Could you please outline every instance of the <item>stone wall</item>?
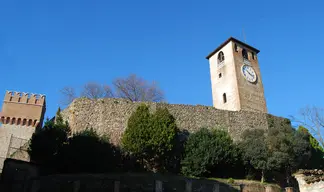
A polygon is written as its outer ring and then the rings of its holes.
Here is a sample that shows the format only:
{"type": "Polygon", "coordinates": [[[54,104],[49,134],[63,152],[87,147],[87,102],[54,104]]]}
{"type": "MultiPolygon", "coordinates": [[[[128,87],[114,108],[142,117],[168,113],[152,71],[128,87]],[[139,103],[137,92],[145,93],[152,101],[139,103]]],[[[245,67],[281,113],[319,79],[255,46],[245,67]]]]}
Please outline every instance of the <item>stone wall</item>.
{"type": "MultiPolygon", "coordinates": [[[[31,137],[35,130],[35,127],[30,126],[10,125],[3,124],[0,128],[0,172],[1,172],[5,158],[9,157],[14,154],[17,150],[20,150],[20,147],[24,146],[28,141],[31,137]]],[[[15,158],[19,158],[18,159],[23,157],[23,160],[26,160],[30,158],[26,156],[26,153],[23,154],[22,155],[20,151],[18,155],[18,152],[15,156],[15,158]]]]}
{"type": "MultiPolygon", "coordinates": [[[[193,132],[203,127],[211,128],[222,127],[228,131],[234,140],[238,140],[245,129],[268,129],[268,120],[270,116],[276,122],[286,121],[286,119],[262,113],[243,111],[232,111],[220,110],[210,106],[173,104],[159,103],[145,103],[149,104],[151,112],[154,112],[157,108],[166,107],[175,118],[178,126],[181,130],[186,130],[189,132],[193,132]]],[[[88,128],[93,128],[100,134],[108,134],[110,137],[112,142],[116,144],[120,141],[122,134],[127,126],[127,122],[129,117],[141,103],[139,102],[133,102],[123,99],[109,98],[93,100],[84,98],[80,98],[73,101],[62,113],[63,118],[69,122],[73,133],[88,128]]]]}
{"type": "Polygon", "coordinates": [[[294,176],[298,182],[300,192],[320,192],[324,191],[324,171],[322,170],[299,170],[294,176]]]}

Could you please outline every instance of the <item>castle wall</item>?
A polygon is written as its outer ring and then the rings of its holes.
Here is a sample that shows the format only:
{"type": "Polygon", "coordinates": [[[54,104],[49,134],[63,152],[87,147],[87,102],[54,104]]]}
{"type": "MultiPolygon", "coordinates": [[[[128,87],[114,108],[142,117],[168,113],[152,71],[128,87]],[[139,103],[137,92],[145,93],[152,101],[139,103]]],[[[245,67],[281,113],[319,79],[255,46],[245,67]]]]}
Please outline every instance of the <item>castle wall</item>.
{"type": "MultiPolygon", "coordinates": [[[[100,134],[106,134],[110,135],[111,141],[116,144],[119,144],[122,134],[127,126],[127,122],[130,116],[140,104],[140,102],[133,102],[123,99],[108,98],[104,99],[92,100],[84,98],[80,98],[73,101],[69,107],[62,111],[63,118],[69,122],[73,133],[88,128],[93,128],[100,134]]],[[[178,126],[181,130],[186,130],[193,133],[203,127],[211,128],[220,127],[226,128],[227,130],[234,140],[238,140],[243,132],[244,130],[253,128],[266,129],[268,128],[268,114],[245,111],[232,111],[220,110],[210,106],[173,104],[157,103],[146,103],[150,105],[150,109],[152,112],[161,107],[166,107],[175,118],[178,126]]],[[[273,117],[278,121],[283,121],[285,118],[273,117]]]]}
{"type": "Polygon", "coordinates": [[[3,163],[5,159],[11,155],[18,149],[22,146],[26,144],[27,142],[31,137],[35,130],[35,128],[30,126],[29,127],[25,126],[21,126],[15,125],[17,126],[3,124],[0,128],[0,173],[3,166],[3,163]]]}

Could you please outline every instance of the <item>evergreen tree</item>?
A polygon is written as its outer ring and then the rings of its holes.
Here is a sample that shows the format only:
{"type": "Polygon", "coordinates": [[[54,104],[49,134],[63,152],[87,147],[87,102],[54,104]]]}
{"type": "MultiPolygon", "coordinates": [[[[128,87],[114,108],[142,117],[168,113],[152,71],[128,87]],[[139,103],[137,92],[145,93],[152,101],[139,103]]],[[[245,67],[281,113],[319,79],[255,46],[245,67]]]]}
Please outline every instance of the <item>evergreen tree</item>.
{"type": "Polygon", "coordinates": [[[210,176],[211,171],[216,171],[221,170],[223,166],[234,165],[239,158],[239,154],[237,148],[233,144],[232,140],[228,134],[224,131],[220,130],[215,130],[211,131],[206,128],[203,128],[198,131],[190,135],[185,145],[185,152],[184,157],[182,161],[182,174],[189,176],[210,176]]]}
{"type": "Polygon", "coordinates": [[[135,112],[131,116],[128,121],[128,125],[125,131],[122,139],[122,143],[123,149],[129,152],[134,155],[140,159],[142,164],[147,170],[156,171],[165,171],[169,169],[171,156],[175,155],[172,153],[176,147],[176,142],[178,130],[174,119],[167,109],[157,109],[156,113],[152,115],[150,114],[148,106],[143,104],[139,106],[135,112]]]}

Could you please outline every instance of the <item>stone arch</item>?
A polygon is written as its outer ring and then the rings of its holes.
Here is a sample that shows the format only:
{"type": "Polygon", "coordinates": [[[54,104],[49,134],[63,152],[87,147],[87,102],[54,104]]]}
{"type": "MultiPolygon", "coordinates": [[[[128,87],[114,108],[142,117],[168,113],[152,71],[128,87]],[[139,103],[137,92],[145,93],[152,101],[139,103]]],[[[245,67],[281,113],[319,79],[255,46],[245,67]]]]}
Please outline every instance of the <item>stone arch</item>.
{"type": "Polygon", "coordinates": [[[27,119],[23,119],[22,126],[25,126],[27,122],[27,119]]]}
{"type": "Polygon", "coordinates": [[[27,125],[28,126],[32,126],[32,119],[29,119],[27,125]]]}
{"type": "Polygon", "coordinates": [[[3,116],[2,115],[1,120],[0,122],[5,123],[5,117],[3,116]]]}
{"type": "Polygon", "coordinates": [[[21,125],[21,118],[18,118],[17,123],[17,125],[21,125]]]}
{"type": "Polygon", "coordinates": [[[10,122],[10,117],[7,117],[6,120],[5,124],[9,124],[10,122]]]}
{"type": "Polygon", "coordinates": [[[14,124],[12,125],[16,124],[16,118],[14,116],[11,121],[11,124],[14,124]]]}
{"type": "Polygon", "coordinates": [[[248,54],[246,50],[244,49],[243,48],[242,53],[243,58],[248,60],[249,58],[248,59],[248,54]]]}
{"type": "Polygon", "coordinates": [[[218,59],[216,60],[218,60],[218,64],[223,62],[225,59],[225,58],[224,54],[221,50],[218,55],[218,59]]]}
{"type": "Polygon", "coordinates": [[[33,123],[33,126],[36,127],[37,123],[37,119],[35,119],[33,123]]]}

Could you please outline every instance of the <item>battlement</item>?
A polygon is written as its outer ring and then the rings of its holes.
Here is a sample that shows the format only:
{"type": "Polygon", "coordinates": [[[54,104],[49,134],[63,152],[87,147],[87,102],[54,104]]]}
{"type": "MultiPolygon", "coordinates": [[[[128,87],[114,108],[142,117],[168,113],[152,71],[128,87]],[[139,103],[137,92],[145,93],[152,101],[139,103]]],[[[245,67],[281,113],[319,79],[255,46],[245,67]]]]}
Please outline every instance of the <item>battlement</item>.
{"type": "Polygon", "coordinates": [[[45,95],[39,94],[27,93],[23,92],[11,91],[6,91],[4,99],[4,102],[12,102],[25,104],[40,105],[42,106],[45,105],[45,95]]]}
{"type": "Polygon", "coordinates": [[[41,127],[46,109],[45,95],[29,93],[13,91],[6,91],[4,98],[2,109],[0,116],[0,122],[5,125],[15,127],[25,126],[30,127],[37,127],[35,128],[41,127]]]}

